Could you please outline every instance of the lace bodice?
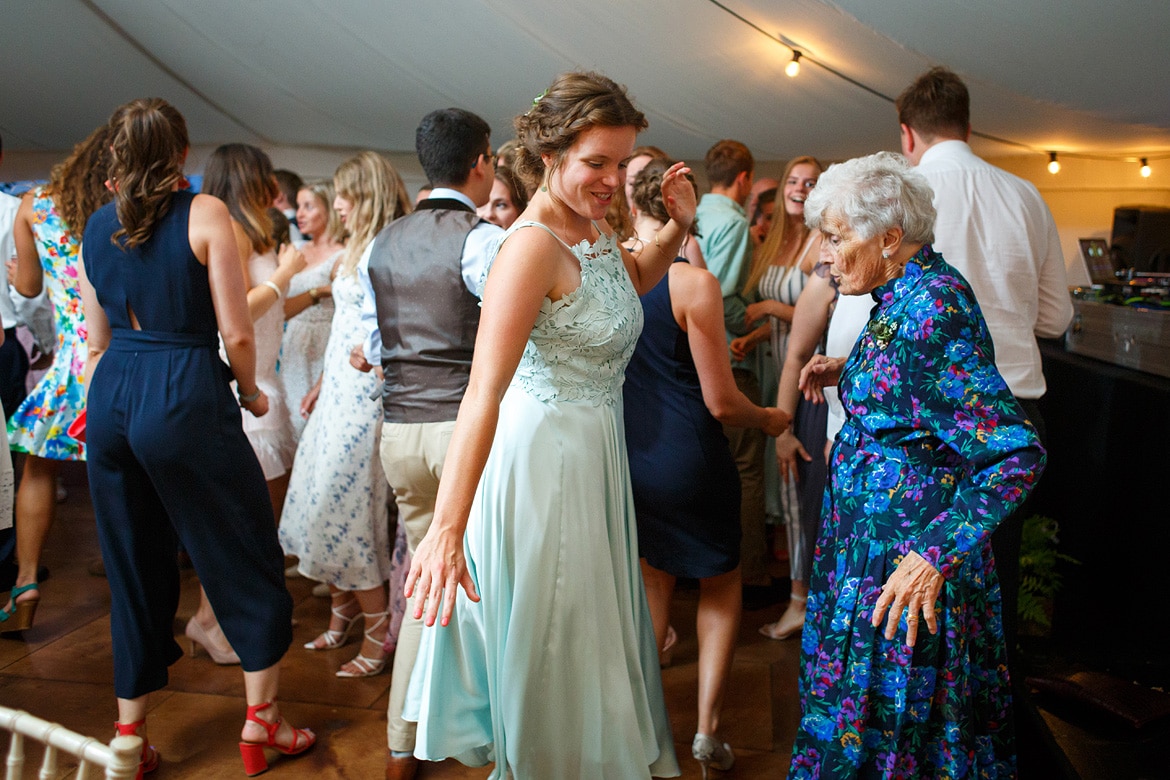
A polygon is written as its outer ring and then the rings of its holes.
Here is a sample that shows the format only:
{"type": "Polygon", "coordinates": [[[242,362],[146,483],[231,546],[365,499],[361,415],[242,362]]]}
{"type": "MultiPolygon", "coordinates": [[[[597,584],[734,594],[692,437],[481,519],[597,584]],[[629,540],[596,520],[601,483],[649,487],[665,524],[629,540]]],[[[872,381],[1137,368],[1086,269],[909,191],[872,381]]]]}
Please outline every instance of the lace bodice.
{"type": "MultiPolygon", "coordinates": [[[[598,405],[619,399],[625,370],[643,327],[643,313],[614,236],[602,234],[594,244],[583,241],[570,249],[581,266],[581,285],[556,302],[545,298],[511,384],[542,401],[586,401],[598,405]]],[[[547,227],[535,222],[517,222],[501,239],[501,243],[515,230],[526,226],[547,227]]]]}
{"type": "MultiPolygon", "coordinates": [[[[322,287],[330,285],[333,266],[340,253],[312,267],[295,274],[290,280],[287,294],[289,298],[302,294],[315,287],[322,287]]],[[[292,319],[302,319],[307,323],[328,323],[332,320],[334,309],[334,303],[331,296],[324,296],[317,305],[310,305],[292,319]]]]}

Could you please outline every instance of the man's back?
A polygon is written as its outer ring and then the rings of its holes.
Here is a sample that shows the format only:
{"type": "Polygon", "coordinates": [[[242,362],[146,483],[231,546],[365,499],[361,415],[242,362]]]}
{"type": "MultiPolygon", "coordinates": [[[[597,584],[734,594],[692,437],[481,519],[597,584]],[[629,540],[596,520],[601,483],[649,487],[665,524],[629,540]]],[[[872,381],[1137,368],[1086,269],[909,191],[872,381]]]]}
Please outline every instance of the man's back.
{"type": "Polygon", "coordinates": [[[917,167],[935,190],[934,204],[937,210],[934,247],[969,280],[992,334],[997,367],[1017,397],[1039,398],[1046,390],[1035,336],[1056,337],[1063,333],[1072,317],[1065,266],[1055,222],[1035,186],[978,158],[963,141],[949,140],[934,144],[924,152],[917,167]]]}
{"type": "Polygon", "coordinates": [[[702,197],[696,213],[699,234],[698,243],[709,270],[718,278],[724,297],[741,292],[749,270],[751,254],[751,245],[748,221],[743,208],[729,197],[709,192],[702,197]]]}

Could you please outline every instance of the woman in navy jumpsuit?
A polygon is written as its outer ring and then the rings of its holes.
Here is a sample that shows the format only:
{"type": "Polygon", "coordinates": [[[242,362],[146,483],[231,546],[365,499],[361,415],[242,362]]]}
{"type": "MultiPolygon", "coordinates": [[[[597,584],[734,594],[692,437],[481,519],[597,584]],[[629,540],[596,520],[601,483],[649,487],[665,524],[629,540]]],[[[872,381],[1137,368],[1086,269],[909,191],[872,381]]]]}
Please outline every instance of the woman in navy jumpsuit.
{"type": "MultiPolygon", "coordinates": [[[[263,745],[294,754],[313,744],[313,733],[282,725],[275,704],[279,664],[291,641],[291,600],[283,581],[283,562],[263,473],[241,427],[241,411],[228,385],[236,378],[244,409],[258,416],[267,412],[267,400],[255,384],[255,350],[235,241],[226,207],[216,198],[179,191],[188,138],[182,116],[164,100],[136,100],[115,112],[111,180],[117,198],[90,218],[84,237],[82,289],[90,336],[87,421],[88,469],[100,541],[111,590],[111,623],[120,732],[143,735],[147,694],[166,685],[167,667],[182,655],[171,629],[179,598],[177,542],[188,552],[230,643],[241,659],[249,708],[240,744],[249,775],[263,762],[263,745]],[[218,357],[220,333],[232,368],[218,357]]],[[[145,772],[158,765],[157,752],[146,746],[142,755],[145,772]]]]}

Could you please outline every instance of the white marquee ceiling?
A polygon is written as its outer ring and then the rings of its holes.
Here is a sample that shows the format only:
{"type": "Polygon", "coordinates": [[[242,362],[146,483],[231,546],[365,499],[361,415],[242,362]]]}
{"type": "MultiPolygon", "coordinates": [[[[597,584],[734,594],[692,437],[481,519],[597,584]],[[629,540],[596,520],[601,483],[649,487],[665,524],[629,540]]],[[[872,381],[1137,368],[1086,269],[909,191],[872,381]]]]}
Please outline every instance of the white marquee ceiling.
{"type": "MultiPolygon", "coordinates": [[[[946,64],[964,76],[972,92],[974,130],[1037,149],[1112,155],[1170,155],[1170,4],[1160,0],[967,1],[947,0],[598,0],[556,3],[513,0],[5,0],[0,6],[0,128],[7,150],[67,150],[127,99],[158,95],[174,102],[187,117],[194,144],[242,141],[264,144],[413,151],[414,127],[433,108],[457,104],[480,113],[493,125],[496,144],[511,135],[510,123],[560,70],[597,68],[626,85],[651,122],[641,141],[658,145],[679,157],[699,159],[714,140],[732,136],[747,143],[760,159],[783,159],[808,152],[831,160],[897,146],[896,114],[887,100],[848,83],[810,61],[814,59],[889,98],[933,64],[946,64]],[[783,35],[809,52],[798,79],[782,74],[791,52],[763,33],[783,35]]],[[[1022,148],[979,139],[974,146],[984,154],[1012,154],[1022,148]]]]}

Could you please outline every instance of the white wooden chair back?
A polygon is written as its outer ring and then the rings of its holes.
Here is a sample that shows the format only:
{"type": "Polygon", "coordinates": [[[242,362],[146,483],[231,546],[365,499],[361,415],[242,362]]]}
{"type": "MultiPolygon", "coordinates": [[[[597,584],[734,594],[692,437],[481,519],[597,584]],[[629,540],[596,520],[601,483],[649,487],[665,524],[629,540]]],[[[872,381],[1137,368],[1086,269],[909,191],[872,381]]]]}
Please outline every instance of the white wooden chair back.
{"type": "Polygon", "coordinates": [[[24,712],[0,706],[0,728],[12,732],[6,763],[6,780],[23,780],[24,756],[24,741],[27,737],[44,744],[44,755],[37,780],[51,780],[59,775],[57,757],[60,750],[79,758],[80,762],[75,780],[95,780],[90,773],[91,766],[103,767],[105,780],[134,780],[141,757],[142,739],[136,736],[117,736],[107,745],[94,738],[82,735],[24,712]]]}

